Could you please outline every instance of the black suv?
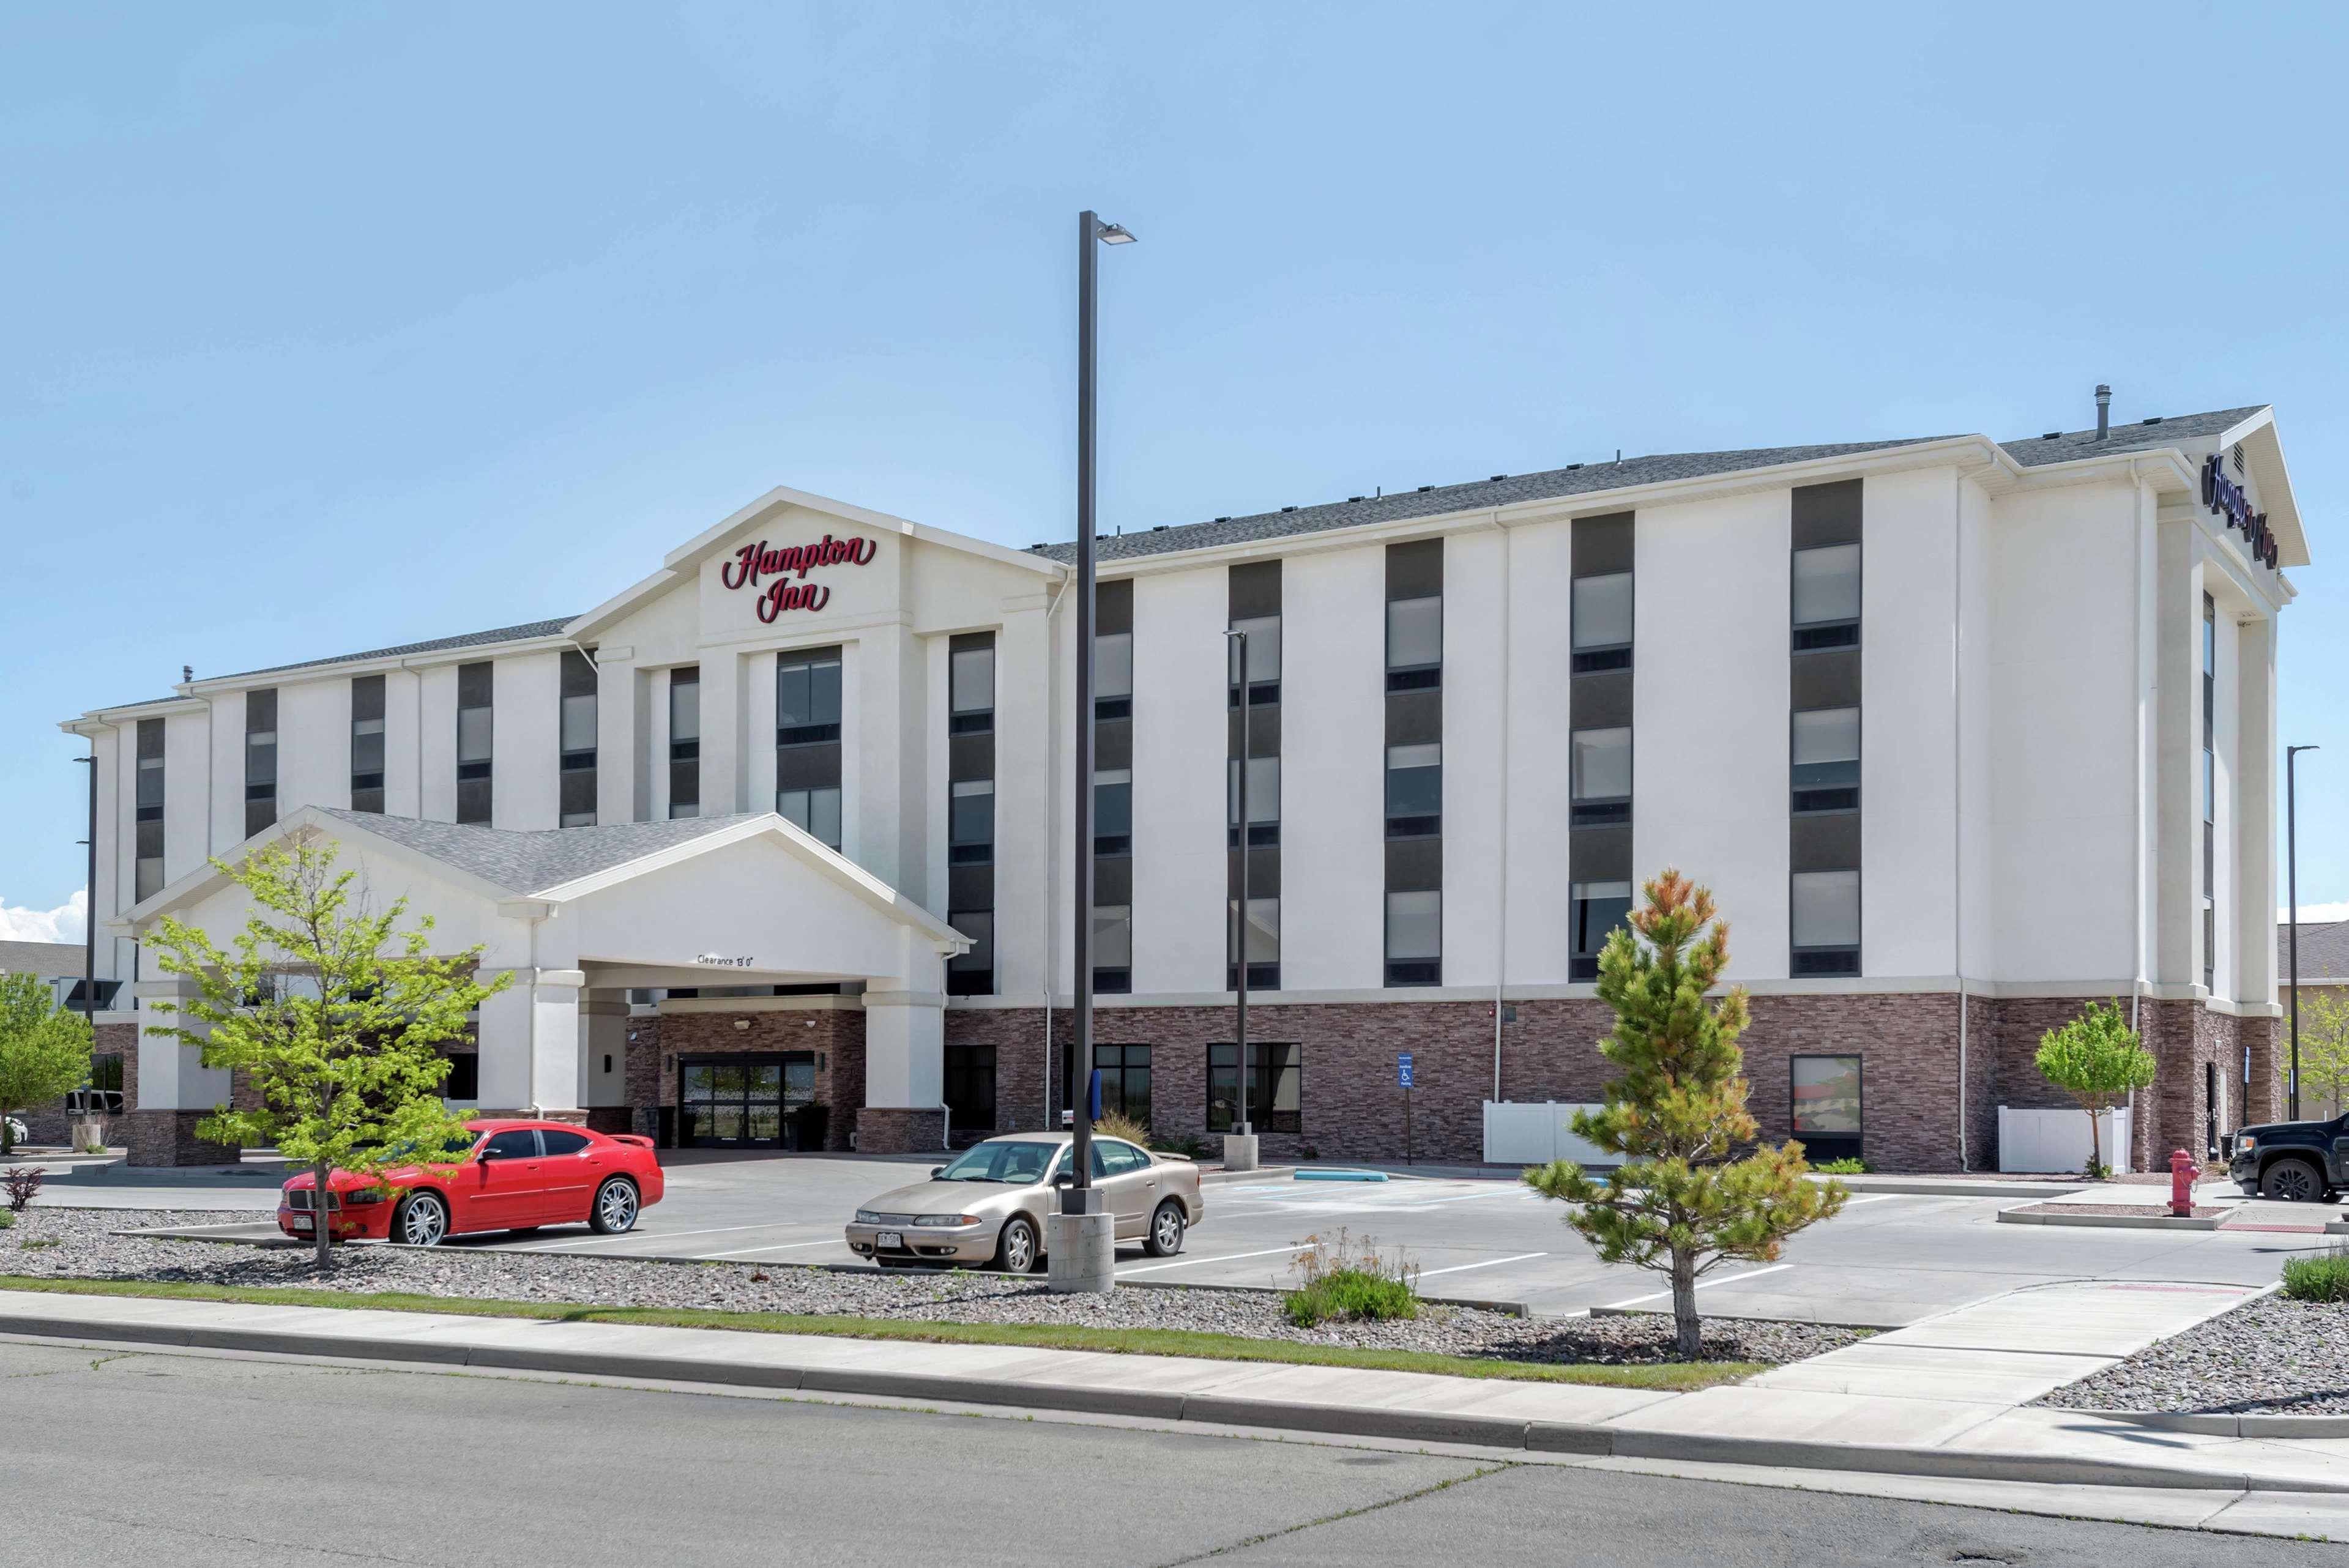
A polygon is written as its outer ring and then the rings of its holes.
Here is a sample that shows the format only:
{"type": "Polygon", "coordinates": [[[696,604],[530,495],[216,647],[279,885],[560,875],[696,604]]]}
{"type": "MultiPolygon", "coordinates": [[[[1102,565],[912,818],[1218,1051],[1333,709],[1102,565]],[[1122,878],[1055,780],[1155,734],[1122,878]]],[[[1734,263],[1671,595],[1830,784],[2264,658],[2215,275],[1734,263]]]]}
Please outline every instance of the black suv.
{"type": "Polygon", "coordinates": [[[2241,1128],[2231,1138],[2230,1176],[2246,1194],[2286,1201],[2321,1201],[2334,1190],[2349,1190],[2349,1116],[2335,1120],[2291,1122],[2241,1128]]]}

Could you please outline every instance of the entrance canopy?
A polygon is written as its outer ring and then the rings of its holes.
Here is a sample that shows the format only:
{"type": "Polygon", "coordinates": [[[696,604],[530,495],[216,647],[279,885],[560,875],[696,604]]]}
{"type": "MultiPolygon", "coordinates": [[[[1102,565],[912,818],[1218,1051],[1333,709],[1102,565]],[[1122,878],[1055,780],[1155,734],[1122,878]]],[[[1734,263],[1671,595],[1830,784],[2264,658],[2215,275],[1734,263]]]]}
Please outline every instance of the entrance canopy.
{"type": "MultiPolygon", "coordinates": [[[[583,992],[641,987],[700,988],[864,982],[869,1107],[935,1109],[942,1088],[944,965],[971,941],[774,812],[526,831],[305,807],[246,843],[240,854],[278,841],[326,841],[336,848],[336,869],[357,871],[366,900],[378,910],[405,898],[404,930],[429,915],[439,952],[481,948],[483,975],[511,973],[512,984],[482,1006],[479,1026],[482,1106],[547,1112],[589,1105],[591,1061],[609,1048],[582,1009],[583,992]]],[[[109,924],[119,935],[143,936],[167,913],[228,947],[254,908],[249,896],[221,871],[208,867],[165,888],[109,924]]],[[[225,1098],[225,1084],[173,1040],[149,1036],[141,1008],[141,1104],[208,1107],[225,1098]]],[[[138,989],[142,998],[181,995],[188,983],[165,977],[149,958],[138,989]]]]}

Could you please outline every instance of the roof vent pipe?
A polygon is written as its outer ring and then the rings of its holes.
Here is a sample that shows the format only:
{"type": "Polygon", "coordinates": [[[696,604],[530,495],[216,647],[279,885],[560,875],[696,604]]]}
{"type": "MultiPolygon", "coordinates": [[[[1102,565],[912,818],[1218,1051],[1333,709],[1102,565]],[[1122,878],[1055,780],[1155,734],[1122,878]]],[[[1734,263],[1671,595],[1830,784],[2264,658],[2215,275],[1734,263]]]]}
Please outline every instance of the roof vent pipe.
{"type": "Polygon", "coordinates": [[[2106,438],[2108,434],[2111,397],[2111,389],[2108,385],[2099,384],[2095,389],[2095,400],[2097,407],[2096,438],[2101,441],[2106,438]]]}

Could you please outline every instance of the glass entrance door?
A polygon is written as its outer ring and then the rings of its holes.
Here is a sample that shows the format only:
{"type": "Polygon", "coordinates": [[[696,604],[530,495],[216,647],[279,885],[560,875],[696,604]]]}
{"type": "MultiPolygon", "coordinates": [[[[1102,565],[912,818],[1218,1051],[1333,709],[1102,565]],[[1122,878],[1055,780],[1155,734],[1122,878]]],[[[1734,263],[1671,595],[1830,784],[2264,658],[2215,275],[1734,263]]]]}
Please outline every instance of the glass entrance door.
{"type": "Polygon", "coordinates": [[[686,1057],[679,1062],[678,1142],[683,1147],[782,1148],[784,1057],[778,1055],[740,1055],[713,1057],[686,1057]]]}

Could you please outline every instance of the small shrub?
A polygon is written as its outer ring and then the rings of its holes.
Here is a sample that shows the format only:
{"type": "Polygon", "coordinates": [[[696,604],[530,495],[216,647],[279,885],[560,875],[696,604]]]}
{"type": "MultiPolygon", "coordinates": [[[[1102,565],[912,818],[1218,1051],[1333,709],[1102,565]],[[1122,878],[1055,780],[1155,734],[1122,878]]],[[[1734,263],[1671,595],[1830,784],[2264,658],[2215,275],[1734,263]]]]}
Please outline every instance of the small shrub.
{"type": "Polygon", "coordinates": [[[1852,1175],[1867,1173],[1870,1169],[1865,1161],[1856,1157],[1846,1157],[1812,1164],[1812,1169],[1820,1173],[1830,1175],[1852,1175]]]}
{"type": "Polygon", "coordinates": [[[36,1238],[19,1243],[20,1250],[45,1250],[58,1247],[61,1243],[59,1240],[55,1238],[36,1238]]]}
{"type": "Polygon", "coordinates": [[[0,1230],[5,1230],[13,1227],[16,1222],[16,1217],[13,1212],[4,1209],[0,1209],[0,1230]]]}
{"type": "Polygon", "coordinates": [[[0,1173],[0,1193],[4,1193],[7,1208],[12,1212],[20,1212],[27,1208],[45,1182],[45,1173],[36,1167],[14,1166],[0,1173]]]}
{"type": "Polygon", "coordinates": [[[1146,1123],[1137,1120],[1122,1111],[1107,1111],[1092,1124],[1094,1132],[1099,1135],[1121,1140],[1144,1147],[1149,1146],[1150,1130],[1146,1123]]]}
{"type": "Polygon", "coordinates": [[[2282,1295],[2289,1299],[2306,1302],[2349,1303],[2349,1249],[2338,1245],[2321,1255],[2287,1260],[2282,1268],[2282,1295]]]}
{"type": "Polygon", "coordinates": [[[1206,1147],[1199,1139],[1187,1135],[1171,1135],[1164,1137],[1154,1137],[1148,1147],[1157,1151],[1180,1155],[1195,1161],[1206,1154],[1206,1147]]]}
{"type": "Polygon", "coordinates": [[[1356,1244],[1343,1227],[1333,1237],[1308,1236],[1306,1248],[1291,1260],[1290,1269],[1300,1284],[1283,1298],[1287,1315],[1299,1326],[1310,1327],[1330,1321],[1373,1321],[1417,1318],[1420,1303],[1416,1290],[1420,1270],[1398,1253],[1382,1254],[1368,1237],[1356,1244]]]}

